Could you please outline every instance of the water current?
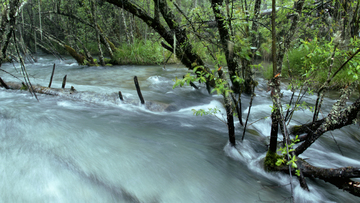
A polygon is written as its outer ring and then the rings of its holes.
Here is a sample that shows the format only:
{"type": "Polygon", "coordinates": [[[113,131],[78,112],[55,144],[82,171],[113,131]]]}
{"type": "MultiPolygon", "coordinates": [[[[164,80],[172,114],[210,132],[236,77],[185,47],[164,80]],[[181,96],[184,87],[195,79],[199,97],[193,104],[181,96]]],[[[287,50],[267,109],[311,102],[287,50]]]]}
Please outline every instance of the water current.
{"type": "MultiPolygon", "coordinates": [[[[221,97],[208,94],[204,86],[197,90],[188,86],[172,89],[174,77],[182,78],[187,70],[181,65],[157,66],[135,66],[131,65],[107,67],[87,67],[79,66],[72,60],[61,61],[53,57],[40,56],[37,63],[26,65],[32,84],[48,86],[53,64],[57,63],[52,87],[61,87],[63,75],[67,74],[67,88],[73,86],[79,92],[83,93],[82,97],[72,98],[38,94],[39,102],[26,91],[0,89],[0,202],[146,202],[184,203],[281,202],[289,202],[290,193],[289,178],[286,174],[264,172],[262,164],[269,143],[271,102],[269,94],[266,90],[266,81],[260,78],[249,123],[253,123],[249,128],[244,141],[239,143],[236,149],[229,147],[227,140],[227,127],[221,120],[223,116],[221,112],[214,116],[194,116],[191,109],[204,109],[218,107],[224,112],[221,103],[221,97]],[[148,110],[140,104],[133,81],[135,74],[138,78],[145,101],[157,101],[175,106],[172,112],[157,112],[148,110]],[[107,95],[114,95],[121,90],[125,100],[137,102],[106,101],[107,95]]],[[[329,167],[360,166],[359,149],[359,126],[352,126],[326,134],[304,153],[303,157],[316,166],[329,167]],[[334,136],[343,154],[339,150],[332,136],[334,136]]],[[[307,178],[311,192],[304,192],[293,178],[295,202],[359,202],[360,198],[354,196],[320,180],[307,178]]],[[[310,121],[311,111],[300,111],[294,117],[292,124],[304,123],[310,121]]],[[[21,78],[19,64],[2,64],[2,69],[21,78]]],[[[328,111],[338,95],[334,94],[332,97],[325,99],[324,112],[328,111]]],[[[4,81],[20,81],[1,70],[0,75],[4,81]]],[[[246,116],[249,97],[243,95],[243,111],[246,116]]],[[[310,104],[314,103],[315,96],[307,95],[304,100],[310,104]]],[[[237,123],[237,140],[241,138],[243,128],[237,123]]],[[[291,91],[283,90],[285,100],[290,97],[291,91]]]]}

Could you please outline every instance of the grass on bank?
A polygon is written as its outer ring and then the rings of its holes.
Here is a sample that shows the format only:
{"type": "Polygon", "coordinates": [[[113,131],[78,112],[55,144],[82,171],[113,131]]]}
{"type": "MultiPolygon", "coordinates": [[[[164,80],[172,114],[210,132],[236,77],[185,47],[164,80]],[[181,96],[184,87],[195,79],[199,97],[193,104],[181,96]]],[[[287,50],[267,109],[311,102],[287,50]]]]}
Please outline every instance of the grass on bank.
{"type": "MultiPolygon", "coordinates": [[[[147,41],[141,40],[135,40],[134,43],[130,44],[125,43],[120,46],[114,54],[114,58],[112,62],[114,64],[128,64],[141,65],[158,64],[162,64],[168,59],[171,54],[170,52],[163,48],[159,42],[155,42],[148,40],[147,41]]],[[[177,62],[177,58],[176,60],[173,55],[167,63],[173,63],[177,62]]]]}
{"type": "MultiPolygon", "coordinates": [[[[313,88],[318,88],[323,84],[324,84],[328,77],[329,68],[331,65],[333,59],[333,63],[330,76],[332,76],[341,65],[349,58],[352,53],[354,53],[360,43],[360,40],[352,39],[346,47],[339,45],[336,50],[334,58],[331,58],[334,50],[334,42],[320,42],[315,39],[311,41],[301,41],[300,45],[290,49],[288,53],[284,58],[281,76],[285,79],[296,79],[300,81],[309,81],[308,85],[313,88]]],[[[346,86],[356,80],[360,79],[360,56],[357,54],[334,78],[330,84],[331,89],[338,89],[346,86]]],[[[272,64],[263,67],[262,70],[263,75],[266,79],[270,79],[272,76],[272,64]]]]}

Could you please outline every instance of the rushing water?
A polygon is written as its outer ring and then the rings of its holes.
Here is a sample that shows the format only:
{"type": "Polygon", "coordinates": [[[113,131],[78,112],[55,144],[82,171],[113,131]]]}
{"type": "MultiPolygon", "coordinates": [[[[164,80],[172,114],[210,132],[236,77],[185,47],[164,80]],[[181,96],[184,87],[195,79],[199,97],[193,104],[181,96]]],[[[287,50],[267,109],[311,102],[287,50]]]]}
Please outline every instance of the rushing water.
{"type": "MultiPolygon", "coordinates": [[[[251,125],[243,142],[235,149],[228,146],[226,125],[214,116],[197,117],[192,115],[192,109],[221,107],[221,97],[209,95],[203,86],[198,90],[186,87],[172,89],[174,77],[182,78],[186,71],[181,65],[163,66],[137,66],[85,67],[79,66],[72,60],[60,61],[51,57],[43,56],[36,64],[28,64],[27,68],[33,84],[48,85],[53,63],[57,63],[52,87],[61,87],[63,75],[67,74],[67,87],[74,86],[77,91],[92,95],[108,95],[121,90],[126,100],[138,100],[136,90],[133,83],[133,76],[137,75],[145,101],[158,101],[176,106],[174,112],[155,112],[147,110],[139,104],[126,104],[120,101],[108,102],[101,98],[67,98],[59,96],[39,95],[39,102],[26,91],[19,91],[0,89],[0,202],[178,202],[259,202],[264,201],[281,202],[290,196],[289,176],[278,173],[268,173],[263,170],[262,163],[266,153],[270,130],[270,118],[265,118],[251,125]]],[[[344,155],[342,156],[331,135],[327,133],[302,155],[315,165],[325,167],[360,166],[359,151],[359,126],[353,126],[332,132],[344,155]]],[[[295,177],[293,183],[296,202],[360,202],[359,198],[354,196],[320,180],[307,179],[311,190],[310,194],[301,190],[295,177]]],[[[266,87],[265,81],[260,80],[249,123],[268,116],[271,111],[269,94],[265,91],[266,87]]],[[[294,116],[294,123],[306,123],[312,114],[308,111],[303,111],[294,116]]],[[[21,77],[12,64],[3,64],[2,69],[21,77]]],[[[4,81],[19,81],[2,71],[0,75],[4,81]]],[[[334,98],[325,100],[325,111],[335,101],[334,98]]],[[[306,96],[305,101],[314,103],[314,96],[306,96]]],[[[242,128],[237,127],[237,138],[240,139],[242,128]]],[[[290,92],[284,91],[284,98],[289,98],[290,92]]],[[[249,103],[249,97],[243,97],[243,103],[249,103]]],[[[220,112],[217,117],[223,118],[220,112]]]]}

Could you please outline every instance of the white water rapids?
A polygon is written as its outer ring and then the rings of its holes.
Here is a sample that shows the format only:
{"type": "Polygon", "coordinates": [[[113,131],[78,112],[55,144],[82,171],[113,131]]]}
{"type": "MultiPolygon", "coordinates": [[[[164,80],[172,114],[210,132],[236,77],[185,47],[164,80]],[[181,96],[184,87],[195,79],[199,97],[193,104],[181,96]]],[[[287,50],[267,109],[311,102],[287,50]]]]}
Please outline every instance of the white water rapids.
{"type": "MultiPolygon", "coordinates": [[[[266,118],[254,123],[250,126],[243,142],[238,144],[237,149],[227,146],[227,126],[214,116],[194,116],[191,109],[210,108],[218,107],[224,111],[221,105],[221,97],[208,94],[202,84],[199,91],[188,86],[172,89],[175,77],[181,78],[187,71],[182,65],[160,66],[137,66],[85,67],[79,66],[72,60],[60,61],[52,57],[42,56],[36,64],[27,64],[27,69],[33,84],[48,85],[53,63],[57,63],[52,87],[61,87],[63,75],[67,74],[67,88],[74,86],[77,91],[110,94],[122,91],[126,100],[138,100],[133,78],[137,74],[145,101],[157,101],[177,106],[173,112],[152,112],[139,105],[106,102],[102,99],[72,99],[47,95],[38,95],[39,102],[26,91],[0,89],[0,202],[116,202],[213,203],[258,202],[289,202],[290,192],[288,175],[278,173],[268,173],[263,170],[262,163],[266,153],[270,130],[270,119],[266,118]]],[[[353,126],[332,132],[344,155],[343,157],[329,132],[317,141],[303,156],[313,165],[327,167],[360,166],[359,149],[359,126],[353,126]]],[[[296,178],[293,178],[295,202],[360,202],[360,198],[354,196],[320,180],[307,178],[311,192],[307,193],[300,188],[296,178]]],[[[271,115],[271,102],[264,79],[259,82],[249,123],[271,115]]],[[[294,124],[307,122],[311,112],[303,110],[294,116],[294,124]]],[[[1,68],[21,78],[18,65],[3,64],[1,68]]],[[[5,81],[19,81],[0,70],[0,76],[5,81]]],[[[236,139],[241,140],[243,128],[237,122],[236,139]]],[[[244,104],[243,112],[246,116],[249,98],[245,95],[242,100],[244,104]]],[[[326,111],[335,100],[326,98],[323,111],[326,111]]],[[[315,96],[308,95],[304,100],[313,104],[315,96]]],[[[284,90],[284,98],[288,98],[291,92],[284,90]]],[[[221,119],[223,114],[216,115],[221,119]]]]}

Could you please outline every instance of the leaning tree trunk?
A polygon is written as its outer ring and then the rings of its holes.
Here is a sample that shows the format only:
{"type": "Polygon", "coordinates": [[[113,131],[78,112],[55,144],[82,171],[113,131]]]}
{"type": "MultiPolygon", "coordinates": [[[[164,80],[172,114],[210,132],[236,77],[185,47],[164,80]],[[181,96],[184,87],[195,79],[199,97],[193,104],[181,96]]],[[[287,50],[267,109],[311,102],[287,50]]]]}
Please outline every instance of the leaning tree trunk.
{"type": "Polygon", "coordinates": [[[230,47],[233,47],[233,43],[230,39],[230,35],[229,31],[226,27],[227,22],[225,21],[226,17],[226,16],[222,14],[220,8],[218,7],[222,6],[223,0],[213,0],[211,1],[212,5],[211,6],[216,20],[221,42],[222,48],[225,54],[227,64],[230,78],[231,81],[233,86],[233,90],[237,93],[241,92],[240,91],[241,84],[237,81],[236,80],[238,69],[238,62],[235,60],[233,51],[234,52],[233,48],[231,49],[230,47]]]}

